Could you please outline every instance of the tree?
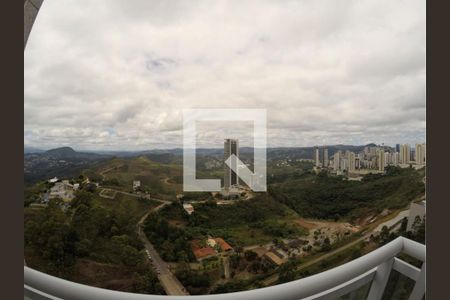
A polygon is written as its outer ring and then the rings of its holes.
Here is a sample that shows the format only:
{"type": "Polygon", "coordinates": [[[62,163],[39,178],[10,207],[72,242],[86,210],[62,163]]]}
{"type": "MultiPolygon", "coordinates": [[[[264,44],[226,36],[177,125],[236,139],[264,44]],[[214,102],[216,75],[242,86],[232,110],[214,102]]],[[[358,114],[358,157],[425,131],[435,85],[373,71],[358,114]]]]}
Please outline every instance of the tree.
{"type": "Polygon", "coordinates": [[[401,226],[399,230],[399,234],[402,235],[404,235],[406,233],[407,229],[408,218],[406,217],[404,217],[401,222],[401,226]]]}
{"type": "Polygon", "coordinates": [[[255,260],[248,266],[248,270],[251,272],[256,274],[262,267],[262,265],[260,261],[259,260],[255,260]]]}
{"type": "Polygon", "coordinates": [[[247,261],[252,261],[258,257],[257,253],[251,250],[246,250],[244,253],[244,257],[245,257],[247,261]]]}
{"type": "Polygon", "coordinates": [[[296,263],[293,261],[289,261],[280,266],[279,273],[279,280],[278,278],[279,283],[283,283],[295,280],[295,275],[296,277],[295,271],[296,263]]]}
{"type": "Polygon", "coordinates": [[[330,239],[327,237],[326,237],[323,242],[321,249],[323,251],[327,251],[331,250],[331,246],[330,239]]]}
{"type": "Polygon", "coordinates": [[[161,295],[164,291],[156,275],[151,271],[147,269],[143,274],[135,274],[136,279],[134,284],[133,287],[133,292],[138,293],[156,294],[161,295]]]}
{"type": "Polygon", "coordinates": [[[385,224],[382,228],[381,232],[380,233],[380,240],[381,244],[384,244],[388,242],[389,240],[389,230],[387,226],[385,224]]]}
{"type": "Polygon", "coordinates": [[[72,200],[71,205],[71,206],[75,208],[83,204],[84,205],[88,207],[91,207],[93,199],[93,194],[83,190],[79,190],[81,191],[77,191],[74,199],[72,200]]]}

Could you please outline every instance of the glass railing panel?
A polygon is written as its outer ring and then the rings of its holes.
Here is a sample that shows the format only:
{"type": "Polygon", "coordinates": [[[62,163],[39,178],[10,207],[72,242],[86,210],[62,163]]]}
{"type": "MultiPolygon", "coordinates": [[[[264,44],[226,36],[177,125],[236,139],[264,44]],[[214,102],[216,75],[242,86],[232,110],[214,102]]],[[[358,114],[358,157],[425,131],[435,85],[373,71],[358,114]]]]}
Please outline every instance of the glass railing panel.
{"type": "Polygon", "coordinates": [[[336,299],[339,300],[364,300],[366,299],[370,289],[371,283],[370,281],[369,283],[368,283],[349,293],[345,295],[338,298],[336,299]]]}
{"type": "Polygon", "coordinates": [[[415,281],[402,274],[395,270],[392,270],[388,281],[383,295],[382,300],[408,300],[411,293],[415,285],[415,281]]]}

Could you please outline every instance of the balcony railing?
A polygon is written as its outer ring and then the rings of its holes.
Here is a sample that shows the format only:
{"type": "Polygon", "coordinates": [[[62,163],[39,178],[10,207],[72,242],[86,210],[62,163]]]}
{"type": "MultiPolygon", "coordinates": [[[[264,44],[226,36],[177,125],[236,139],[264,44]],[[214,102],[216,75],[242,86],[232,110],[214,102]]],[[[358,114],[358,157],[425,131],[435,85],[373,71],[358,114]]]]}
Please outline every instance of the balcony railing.
{"type": "Polygon", "coordinates": [[[367,300],[381,299],[392,269],[393,269],[415,281],[414,287],[408,299],[415,300],[423,299],[425,292],[425,273],[426,247],[422,244],[400,237],[368,254],[337,267],[309,277],[294,281],[269,287],[247,291],[224,294],[196,296],[168,296],[127,293],[104,289],[83,285],[45,274],[25,266],[24,271],[24,289],[25,299],[83,299],[98,300],[103,299],[155,300],[190,299],[213,300],[232,299],[236,300],[245,299],[263,300],[284,299],[335,299],[344,295],[354,295],[358,289],[370,283],[367,300]],[[402,252],[423,262],[420,269],[396,257],[396,255],[402,252]]]}

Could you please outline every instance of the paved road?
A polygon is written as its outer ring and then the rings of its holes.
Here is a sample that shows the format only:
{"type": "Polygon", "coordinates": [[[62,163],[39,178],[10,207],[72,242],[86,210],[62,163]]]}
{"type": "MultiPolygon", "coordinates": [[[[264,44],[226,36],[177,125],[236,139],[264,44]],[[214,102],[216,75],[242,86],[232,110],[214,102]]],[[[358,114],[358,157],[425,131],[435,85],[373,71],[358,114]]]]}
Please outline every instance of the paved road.
{"type": "Polygon", "coordinates": [[[148,239],[145,234],[143,230],[143,225],[146,219],[151,212],[155,212],[159,210],[165,206],[172,203],[171,202],[151,197],[147,194],[139,194],[141,195],[126,192],[114,189],[110,189],[110,190],[127,195],[135,197],[140,197],[159,201],[161,204],[147,212],[139,221],[137,224],[137,232],[139,237],[143,243],[146,249],[150,254],[152,258],[151,262],[154,268],[159,271],[158,278],[167,295],[189,295],[189,294],[184,287],[170,270],[168,264],[161,258],[148,239]]]}
{"type": "Polygon", "coordinates": [[[401,221],[404,217],[408,217],[409,215],[409,209],[407,210],[401,211],[397,216],[379,225],[375,228],[374,232],[381,232],[383,226],[387,226],[389,229],[397,223],[401,221]]]}
{"type": "Polygon", "coordinates": [[[158,277],[167,295],[189,295],[183,286],[176,277],[170,270],[168,265],[159,255],[144,233],[143,229],[143,225],[146,219],[151,212],[154,212],[159,210],[172,202],[167,201],[159,200],[162,203],[145,214],[140,220],[137,225],[137,229],[138,235],[142,241],[146,249],[150,254],[152,259],[151,262],[154,268],[159,271],[158,277]]]}

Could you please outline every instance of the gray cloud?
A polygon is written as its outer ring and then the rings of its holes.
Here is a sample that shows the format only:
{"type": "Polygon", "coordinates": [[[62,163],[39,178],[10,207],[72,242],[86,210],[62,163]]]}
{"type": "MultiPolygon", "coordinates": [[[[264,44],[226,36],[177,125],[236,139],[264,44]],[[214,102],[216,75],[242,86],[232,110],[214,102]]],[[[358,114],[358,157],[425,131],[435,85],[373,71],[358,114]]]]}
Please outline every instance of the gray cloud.
{"type": "MultiPolygon", "coordinates": [[[[179,147],[182,142],[182,108],[266,108],[268,115],[268,146],[303,146],[319,144],[382,142],[388,144],[421,142],[425,140],[425,0],[403,1],[195,1],[69,1],[46,0],[36,21],[25,52],[24,96],[25,122],[24,141],[26,145],[45,148],[66,145],[79,149],[141,149],[179,147]]],[[[225,133],[216,126],[205,126],[199,136],[199,144],[215,146],[225,133]]],[[[235,132],[247,141],[247,137],[239,128],[235,132]]]]}

